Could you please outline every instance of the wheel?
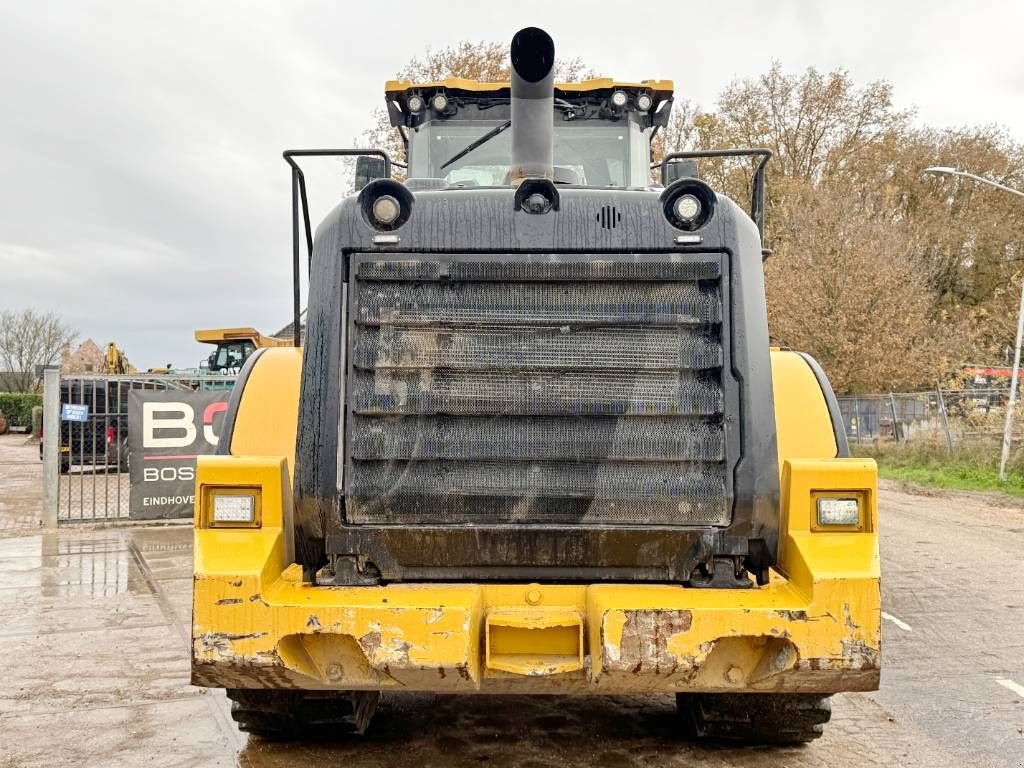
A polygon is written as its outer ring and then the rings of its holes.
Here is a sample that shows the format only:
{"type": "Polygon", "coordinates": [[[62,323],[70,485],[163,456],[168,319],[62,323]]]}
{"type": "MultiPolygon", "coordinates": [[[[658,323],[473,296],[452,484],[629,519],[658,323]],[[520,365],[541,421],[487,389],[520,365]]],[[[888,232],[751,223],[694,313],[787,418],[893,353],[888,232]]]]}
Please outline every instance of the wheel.
{"type": "Polygon", "coordinates": [[[812,694],[778,694],[762,693],[740,694],[679,694],[677,696],[677,703],[687,736],[696,740],[725,741],[781,745],[794,745],[806,743],[822,736],[824,724],[831,718],[830,697],[812,694]]]}
{"type": "Polygon", "coordinates": [[[226,693],[232,702],[231,713],[240,730],[268,739],[279,740],[303,739],[308,740],[332,740],[365,732],[374,713],[379,697],[379,692],[352,692],[228,689],[226,693]]]}

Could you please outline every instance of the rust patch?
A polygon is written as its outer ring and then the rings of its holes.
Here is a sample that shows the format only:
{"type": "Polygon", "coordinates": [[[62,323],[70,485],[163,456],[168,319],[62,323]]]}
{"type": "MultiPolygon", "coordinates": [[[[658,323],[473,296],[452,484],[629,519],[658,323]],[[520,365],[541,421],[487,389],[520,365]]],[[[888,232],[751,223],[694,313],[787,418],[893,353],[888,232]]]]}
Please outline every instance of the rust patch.
{"type": "Polygon", "coordinates": [[[433,608],[428,611],[425,620],[425,624],[432,624],[438,622],[443,617],[444,613],[443,609],[439,608],[433,608]]]}
{"type": "Polygon", "coordinates": [[[322,627],[317,616],[311,615],[306,623],[306,627],[316,632],[320,631],[322,627]]]}
{"type": "Polygon", "coordinates": [[[844,667],[859,670],[880,668],[880,654],[878,650],[869,646],[861,640],[846,639],[842,641],[844,667]]]}
{"type": "Polygon", "coordinates": [[[805,610],[777,610],[775,614],[788,621],[807,621],[808,617],[805,610]]]}
{"type": "Polygon", "coordinates": [[[375,653],[380,647],[382,641],[382,637],[380,631],[372,631],[365,634],[358,639],[358,643],[366,655],[371,661],[375,653]]]}
{"type": "Polygon", "coordinates": [[[616,661],[615,654],[605,652],[610,661],[609,669],[626,670],[638,675],[644,672],[652,672],[656,675],[671,675],[677,671],[681,660],[666,649],[669,639],[675,635],[689,630],[692,625],[692,613],[687,610],[636,610],[625,612],[626,619],[616,661]]]}
{"type": "Polygon", "coordinates": [[[855,631],[859,629],[859,626],[852,619],[852,615],[849,603],[843,603],[843,610],[845,617],[845,624],[848,630],[855,631]]]}
{"type": "Polygon", "coordinates": [[[234,581],[230,582],[230,585],[234,587],[241,587],[243,583],[241,579],[239,579],[234,581]]]}
{"type": "Polygon", "coordinates": [[[261,632],[245,634],[240,634],[221,632],[210,632],[199,636],[195,641],[198,649],[203,652],[229,656],[233,656],[232,643],[239,640],[254,639],[266,636],[267,632],[261,632]]]}
{"type": "Polygon", "coordinates": [[[224,598],[216,601],[216,605],[220,606],[229,605],[240,604],[244,601],[240,598],[224,598]]]}

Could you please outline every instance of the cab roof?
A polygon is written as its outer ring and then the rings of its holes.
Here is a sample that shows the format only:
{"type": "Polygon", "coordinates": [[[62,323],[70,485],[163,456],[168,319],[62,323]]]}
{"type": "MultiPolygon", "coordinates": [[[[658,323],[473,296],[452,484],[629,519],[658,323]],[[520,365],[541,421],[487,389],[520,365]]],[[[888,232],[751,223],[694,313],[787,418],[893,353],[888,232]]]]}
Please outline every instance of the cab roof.
{"type": "MultiPolygon", "coordinates": [[[[430,90],[463,91],[483,94],[500,92],[510,90],[509,81],[484,82],[454,77],[437,81],[421,82],[388,80],[385,84],[385,95],[389,98],[394,98],[411,91],[430,90]]],[[[565,94],[575,94],[595,91],[616,89],[648,91],[657,98],[665,99],[672,96],[674,89],[673,80],[645,80],[638,82],[618,81],[612,78],[605,77],[570,83],[555,83],[554,90],[565,94]]]]}

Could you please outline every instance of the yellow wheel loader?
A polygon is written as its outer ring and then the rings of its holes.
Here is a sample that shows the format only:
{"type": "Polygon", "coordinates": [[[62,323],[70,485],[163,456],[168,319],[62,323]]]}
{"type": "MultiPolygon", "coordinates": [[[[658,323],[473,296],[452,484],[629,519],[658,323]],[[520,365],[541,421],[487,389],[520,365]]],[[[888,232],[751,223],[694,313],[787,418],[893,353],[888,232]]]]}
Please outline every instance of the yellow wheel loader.
{"type": "Polygon", "coordinates": [[[194,331],[195,341],[216,346],[214,351],[200,363],[200,369],[212,373],[234,374],[238,373],[248,358],[258,349],[292,346],[293,340],[264,335],[250,327],[203,329],[194,331]]]}
{"type": "Polygon", "coordinates": [[[380,693],[675,694],[682,730],[698,738],[800,743],[820,736],[831,693],[876,689],[880,670],[880,605],[875,463],[850,457],[836,400],[821,368],[803,353],[769,349],[761,239],[766,149],[673,154],[662,163],[662,185],[649,184],[650,138],[668,119],[673,86],[665,81],[554,83],[552,38],[527,27],[511,43],[512,82],[387,83],[387,111],[407,143],[407,179],[391,179],[391,159],[379,149],[286,151],[292,174],[294,307],[298,328],[300,245],[308,247],[310,276],[305,347],[259,349],[247,360],[232,394],[219,455],[198,458],[192,675],[195,685],[226,688],[241,729],[272,736],[334,735],[366,729],[380,693]],[[319,156],[356,156],[357,187],[311,232],[302,163],[319,156]],[[694,176],[697,161],[722,154],[750,158],[753,180],[750,214],[694,176]]]}

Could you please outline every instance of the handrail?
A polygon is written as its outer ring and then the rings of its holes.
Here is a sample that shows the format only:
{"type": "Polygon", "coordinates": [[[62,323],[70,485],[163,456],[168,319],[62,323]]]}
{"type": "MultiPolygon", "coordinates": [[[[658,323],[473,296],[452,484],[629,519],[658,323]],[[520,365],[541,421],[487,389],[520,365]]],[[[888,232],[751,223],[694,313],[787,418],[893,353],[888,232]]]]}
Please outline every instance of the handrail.
{"type": "Polygon", "coordinates": [[[301,339],[300,322],[301,307],[300,284],[300,239],[298,218],[301,211],[307,248],[307,269],[311,266],[313,243],[304,173],[295,158],[312,157],[381,156],[384,161],[385,176],[391,178],[392,161],[388,153],[380,149],[297,149],[284,151],[283,158],[291,168],[292,182],[292,226],[293,272],[293,340],[296,347],[300,346],[301,339]]]}

